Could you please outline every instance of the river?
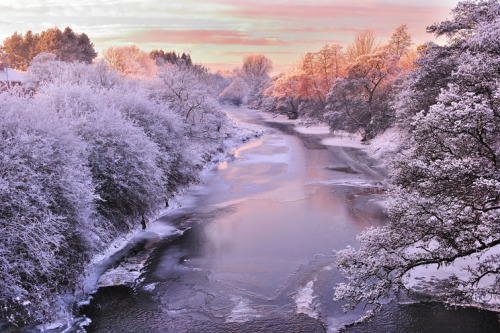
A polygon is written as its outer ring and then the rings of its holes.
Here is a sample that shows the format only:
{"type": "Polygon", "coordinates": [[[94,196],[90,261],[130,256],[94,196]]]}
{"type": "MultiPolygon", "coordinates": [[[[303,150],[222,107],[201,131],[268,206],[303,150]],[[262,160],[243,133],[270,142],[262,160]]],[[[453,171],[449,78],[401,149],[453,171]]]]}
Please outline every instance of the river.
{"type": "Polygon", "coordinates": [[[264,135],[232,151],[232,158],[221,162],[205,176],[205,182],[190,189],[182,198],[179,208],[171,210],[150,225],[145,232],[136,237],[120,260],[114,264],[115,269],[127,261],[127,272],[139,278],[130,283],[102,283],[89,304],[81,308],[81,313],[93,321],[86,328],[88,332],[333,332],[341,330],[348,332],[500,332],[499,317],[494,313],[472,309],[447,309],[439,303],[406,301],[390,303],[370,322],[344,328],[364,312],[361,308],[344,314],[340,303],[333,302],[333,286],[343,279],[335,268],[332,250],[341,249],[350,244],[356,246],[356,235],[366,227],[383,225],[388,220],[383,211],[384,196],[380,188],[386,176],[385,171],[347,138],[337,146],[321,144],[328,134],[307,134],[296,132],[292,123],[273,119],[253,110],[227,108],[227,113],[236,123],[267,131],[264,135]]]}

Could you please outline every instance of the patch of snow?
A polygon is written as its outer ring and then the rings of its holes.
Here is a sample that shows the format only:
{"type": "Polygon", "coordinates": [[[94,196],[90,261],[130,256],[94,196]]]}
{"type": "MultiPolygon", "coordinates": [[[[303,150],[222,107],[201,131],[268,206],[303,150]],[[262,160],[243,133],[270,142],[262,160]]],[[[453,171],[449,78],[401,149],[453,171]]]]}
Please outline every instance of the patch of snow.
{"type": "Polygon", "coordinates": [[[144,286],[143,287],[144,290],[147,291],[152,292],[156,287],[157,283],[151,283],[149,284],[148,284],[144,286]]]}
{"type": "Polygon", "coordinates": [[[248,300],[242,299],[232,299],[238,302],[237,303],[230,313],[226,318],[226,322],[245,322],[251,319],[262,317],[262,315],[258,313],[258,311],[250,307],[248,300]]]}
{"type": "Polygon", "coordinates": [[[293,124],[298,123],[298,120],[290,119],[287,116],[279,114],[275,114],[264,112],[260,112],[260,116],[261,115],[263,119],[270,121],[284,123],[289,123],[293,124]]]}
{"type": "Polygon", "coordinates": [[[361,140],[362,139],[360,135],[355,135],[352,134],[348,135],[342,135],[325,138],[320,141],[324,145],[343,147],[349,147],[362,149],[366,149],[367,145],[362,143],[361,140]]]}
{"type": "Polygon", "coordinates": [[[295,130],[300,133],[305,134],[315,134],[319,135],[330,134],[330,130],[328,126],[326,125],[316,125],[314,126],[295,126],[295,130]]]}
{"type": "Polygon", "coordinates": [[[152,232],[156,234],[161,237],[169,236],[175,234],[177,231],[177,229],[171,225],[168,224],[163,222],[159,223],[160,222],[153,222],[148,226],[147,230],[148,232],[152,232]]]}
{"type": "Polygon", "coordinates": [[[316,302],[314,294],[313,296],[314,290],[314,284],[315,280],[311,280],[304,286],[300,289],[298,291],[293,298],[295,302],[296,306],[296,312],[305,314],[313,318],[317,319],[319,318],[319,314],[316,308],[315,304],[316,302]]]}
{"type": "Polygon", "coordinates": [[[371,140],[368,146],[367,151],[370,155],[376,159],[382,160],[386,160],[399,151],[400,148],[403,142],[404,143],[406,139],[404,135],[400,129],[396,127],[388,129],[371,140]]]}
{"type": "Polygon", "coordinates": [[[45,324],[43,324],[36,326],[38,330],[42,331],[41,332],[53,330],[58,329],[64,326],[65,323],[60,321],[56,321],[56,322],[45,324]]]}

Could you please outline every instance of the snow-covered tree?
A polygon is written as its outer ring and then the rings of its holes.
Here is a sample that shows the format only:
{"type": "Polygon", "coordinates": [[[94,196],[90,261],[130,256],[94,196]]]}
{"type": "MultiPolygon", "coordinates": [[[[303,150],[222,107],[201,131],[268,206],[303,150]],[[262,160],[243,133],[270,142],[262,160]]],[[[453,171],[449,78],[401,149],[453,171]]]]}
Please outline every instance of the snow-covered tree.
{"type": "Polygon", "coordinates": [[[248,100],[249,88],[247,83],[241,77],[237,77],[232,80],[229,86],[225,88],[219,96],[219,100],[222,102],[228,102],[236,105],[247,104],[248,100]]]}
{"type": "Polygon", "coordinates": [[[385,51],[380,51],[358,57],[356,61],[348,66],[346,77],[335,80],[328,97],[325,117],[332,130],[362,131],[365,139],[371,139],[379,132],[387,127],[392,116],[388,104],[389,92],[391,88],[390,83],[400,70],[397,56],[385,51]]]}
{"type": "Polygon", "coordinates": [[[287,115],[290,119],[296,119],[299,115],[299,108],[301,96],[301,84],[302,82],[300,77],[301,71],[297,69],[296,71],[293,71],[288,74],[283,74],[274,78],[273,79],[273,83],[264,91],[264,95],[270,99],[264,104],[268,109],[266,111],[272,111],[287,115]]]}
{"type": "Polygon", "coordinates": [[[103,57],[110,65],[113,68],[124,75],[136,78],[152,77],[156,74],[157,70],[156,62],[146,52],[141,50],[137,46],[133,45],[128,47],[109,47],[103,51],[103,57]]]}
{"type": "MultiPolygon", "coordinates": [[[[448,84],[437,96],[435,102],[412,118],[412,129],[407,147],[394,161],[389,206],[390,223],[386,226],[368,229],[359,236],[360,246],[359,251],[351,247],[337,252],[337,265],[348,282],[337,285],[334,299],[348,301],[347,307],[351,308],[360,303],[372,303],[378,308],[382,302],[403,290],[408,277],[419,267],[439,267],[452,265],[456,271],[442,281],[447,287],[435,291],[436,297],[454,304],[482,304],[488,306],[489,301],[500,294],[500,169],[500,46],[497,38],[500,34],[500,24],[497,1],[467,2],[457,5],[454,19],[435,26],[440,28],[437,33],[449,33],[455,52],[448,53],[450,47],[443,47],[444,52],[424,54],[422,62],[435,72],[442,73],[441,69],[432,67],[427,59],[447,54],[454,60],[437,62],[434,66],[456,64],[451,72],[448,84]],[[470,19],[480,20],[481,24],[473,24],[470,19]],[[467,34],[462,30],[466,20],[467,34]]],[[[419,77],[429,76],[418,67],[419,77]]],[[[402,91],[403,96],[408,96],[409,92],[402,91]]],[[[408,80],[414,80],[414,76],[409,75],[408,80]]]]}

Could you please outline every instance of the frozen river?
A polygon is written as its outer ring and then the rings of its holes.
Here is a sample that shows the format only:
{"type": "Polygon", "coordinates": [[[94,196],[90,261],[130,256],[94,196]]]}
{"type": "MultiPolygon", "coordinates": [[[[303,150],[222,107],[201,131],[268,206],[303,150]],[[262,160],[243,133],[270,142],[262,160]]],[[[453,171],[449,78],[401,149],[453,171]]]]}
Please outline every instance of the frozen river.
{"type": "MultiPolygon", "coordinates": [[[[354,321],[363,311],[343,313],[340,304],[332,301],[334,284],[343,280],[333,265],[333,250],[343,249],[348,244],[356,246],[355,236],[365,227],[382,225],[387,221],[382,206],[384,198],[379,189],[386,174],[350,139],[337,140],[337,145],[322,145],[328,134],[299,133],[291,123],[266,117],[255,111],[228,107],[227,113],[238,123],[267,131],[264,135],[234,150],[232,159],[220,163],[208,174],[204,183],[194,187],[183,196],[180,208],[172,210],[151,225],[129,249],[126,260],[143,262],[142,272],[137,270],[138,281],[131,284],[101,287],[83,312],[93,321],[86,329],[91,332],[335,332],[354,321]],[[170,231],[163,234],[154,230],[170,231]]],[[[497,314],[470,309],[447,310],[438,303],[403,302],[405,304],[391,303],[372,322],[348,327],[347,332],[476,332],[500,331],[497,314]]]]}

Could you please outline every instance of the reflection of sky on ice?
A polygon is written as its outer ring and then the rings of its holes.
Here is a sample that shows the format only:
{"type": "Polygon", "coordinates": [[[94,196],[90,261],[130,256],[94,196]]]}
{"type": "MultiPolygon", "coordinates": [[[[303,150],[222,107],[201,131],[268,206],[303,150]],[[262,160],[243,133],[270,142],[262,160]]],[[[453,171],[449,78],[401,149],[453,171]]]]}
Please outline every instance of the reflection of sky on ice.
{"type": "MultiPolygon", "coordinates": [[[[228,322],[240,322],[266,315],[286,305],[290,310],[317,317],[321,311],[321,305],[331,301],[330,294],[334,283],[341,280],[336,270],[332,270],[331,251],[353,243],[357,233],[368,225],[380,223],[380,205],[360,202],[357,207],[348,205],[341,193],[354,191],[349,198],[354,202],[365,195],[353,193],[374,184],[357,173],[350,174],[334,168],[336,162],[331,159],[332,150],[324,149],[307,149],[298,137],[271,130],[266,134],[231,151],[229,160],[219,162],[204,183],[190,189],[181,201],[182,209],[186,214],[193,214],[202,221],[199,229],[192,229],[198,241],[196,256],[183,263],[193,272],[197,269],[200,275],[209,270],[210,276],[207,288],[228,300],[225,317],[228,322]],[[312,263],[318,255],[324,256],[326,263],[319,265],[312,263]],[[320,295],[318,289],[327,289],[320,295]]],[[[165,257],[161,262],[159,276],[168,276],[182,268],[176,260],[169,260],[165,257]]],[[[325,137],[325,128],[302,128],[303,135],[325,137]]],[[[242,114],[248,121],[254,117],[261,117],[260,113],[242,114]]],[[[181,252],[175,256],[189,256],[188,252],[181,252]]],[[[349,154],[340,150],[340,157],[349,154]]],[[[283,123],[293,125],[292,121],[283,123]]]]}

